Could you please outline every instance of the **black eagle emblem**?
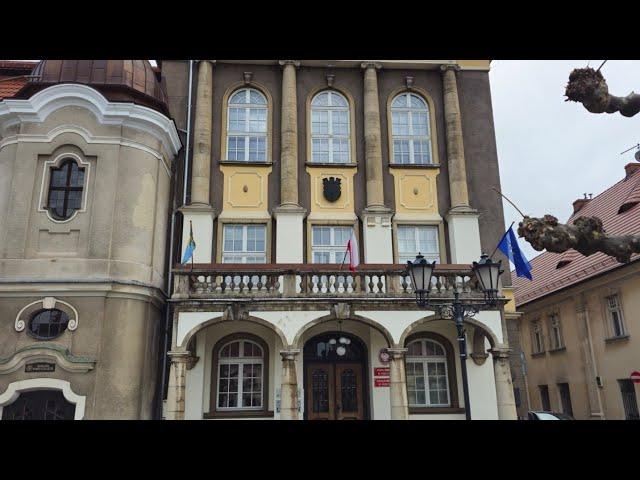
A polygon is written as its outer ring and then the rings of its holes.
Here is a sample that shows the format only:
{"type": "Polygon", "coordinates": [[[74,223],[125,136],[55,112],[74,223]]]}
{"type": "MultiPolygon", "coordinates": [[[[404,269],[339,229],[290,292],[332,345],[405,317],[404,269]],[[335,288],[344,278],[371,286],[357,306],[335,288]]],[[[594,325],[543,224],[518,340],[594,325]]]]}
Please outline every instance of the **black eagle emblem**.
{"type": "Polygon", "coordinates": [[[341,194],[341,179],[333,177],[323,178],[323,194],[327,201],[331,202],[335,202],[340,198],[341,194]]]}

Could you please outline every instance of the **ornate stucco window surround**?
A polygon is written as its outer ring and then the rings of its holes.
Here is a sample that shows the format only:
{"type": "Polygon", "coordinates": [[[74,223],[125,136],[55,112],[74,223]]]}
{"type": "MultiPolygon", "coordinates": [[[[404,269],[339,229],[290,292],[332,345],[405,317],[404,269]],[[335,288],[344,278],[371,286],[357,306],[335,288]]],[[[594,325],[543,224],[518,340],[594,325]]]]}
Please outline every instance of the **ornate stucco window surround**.
{"type": "Polygon", "coordinates": [[[38,206],[38,211],[45,213],[52,222],[59,223],[65,223],[71,221],[80,213],[85,213],[87,206],[88,189],[91,170],[91,164],[76,153],[66,152],[58,155],[54,158],[44,162],[38,206]],[[68,207],[74,210],[68,217],[56,214],[52,211],[54,207],[52,203],[54,192],[67,197],[72,197],[64,199],[65,204],[74,203],[68,207]],[[58,179],[52,176],[64,173],[66,178],[58,179]],[[76,199],[79,193],[80,199],[76,199]]]}
{"type": "Polygon", "coordinates": [[[65,330],[73,331],[77,329],[79,316],[77,311],[71,304],[53,297],[44,297],[43,299],[35,301],[22,308],[16,317],[14,324],[14,328],[18,332],[24,331],[30,320],[33,315],[42,310],[51,310],[55,309],[64,312],[69,319],[65,330]]]}

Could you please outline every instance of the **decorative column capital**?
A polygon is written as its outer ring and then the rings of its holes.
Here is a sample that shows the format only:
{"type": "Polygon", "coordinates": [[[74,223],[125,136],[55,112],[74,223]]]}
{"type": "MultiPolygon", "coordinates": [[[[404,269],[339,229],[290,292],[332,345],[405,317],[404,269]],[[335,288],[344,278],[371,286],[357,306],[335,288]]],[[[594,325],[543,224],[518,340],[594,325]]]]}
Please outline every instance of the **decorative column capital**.
{"type": "Polygon", "coordinates": [[[444,64],[440,66],[440,69],[443,74],[447,72],[448,70],[452,70],[455,72],[453,73],[460,71],[461,67],[457,64],[444,64]]]}
{"type": "Polygon", "coordinates": [[[207,62],[211,64],[212,66],[216,64],[216,60],[195,60],[196,64],[197,63],[207,62]]]}
{"type": "Polygon", "coordinates": [[[296,68],[299,68],[301,64],[300,61],[292,60],[279,60],[278,62],[280,66],[286,67],[288,65],[292,65],[296,68]]]}
{"type": "Polygon", "coordinates": [[[500,360],[500,359],[504,360],[508,360],[510,355],[511,349],[509,348],[496,348],[489,350],[494,360],[500,360]]]}
{"type": "Polygon", "coordinates": [[[361,63],[361,69],[366,69],[364,70],[371,68],[376,68],[374,69],[379,70],[382,68],[382,64],[378,62],[365,62],[361,63]]]}
{"type": "Polygon", "coordinates": [[[283,361],[286,360],[295,360],[296,356],[300,353],[301,349],[291,349],[287,350],[281,350],[280,353],[281,356],[283,361]]]}
{"type": "Polygon", "coordinates": [[[392,359],[397,360],[403,360],[408,350],[407,348],[387,348],[387,351],[390,355],[392,359]]]}

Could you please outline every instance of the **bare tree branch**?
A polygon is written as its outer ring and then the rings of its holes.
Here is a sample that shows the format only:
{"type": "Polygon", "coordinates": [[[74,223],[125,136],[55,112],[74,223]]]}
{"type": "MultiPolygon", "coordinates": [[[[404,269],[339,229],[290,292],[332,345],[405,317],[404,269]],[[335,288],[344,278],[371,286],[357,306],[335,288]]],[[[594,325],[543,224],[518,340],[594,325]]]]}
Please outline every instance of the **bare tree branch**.
{"type": "Polygon", "coordinates": [[[564,101],[573,101],[582,103],[585,108],[592,113],[609,113],[620,112],[620,114],[627,117],[631,117],[637,114],[640,110],[640,95],[636,94],[632,92],[625,97],[614,96],[609,94],[607,84],[601,72],[588,67],[587,68],[575,69],[571,72],[565,92],[567,99],[564,101]]]}
{"type": "Polygon", "coordinates": [[[621,236],[610,236],[606,234],[601,219],[594,217],[578,217],[572,225],[562,224],[558,222],[557,218],[546,214],[543,218],[538,218],[525,216],[523,221],[519,223],[518,235],[526,240],[535,250],[540,251],[546,248],[549,252],[562,253],[572,248],[586,256],[601,252],[614,257],[621,263],[628,263],[632,254],[640,252],[640,236],[629,235],[621,236]]]}

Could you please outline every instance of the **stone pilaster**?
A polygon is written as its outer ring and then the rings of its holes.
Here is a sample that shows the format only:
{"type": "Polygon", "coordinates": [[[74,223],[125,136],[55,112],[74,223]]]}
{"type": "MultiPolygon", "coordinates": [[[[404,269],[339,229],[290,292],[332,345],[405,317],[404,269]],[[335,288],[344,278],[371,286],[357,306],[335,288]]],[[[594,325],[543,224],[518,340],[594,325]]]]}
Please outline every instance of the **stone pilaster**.
{"type": "Polygon", "coordinates": [[[481,252],[478,218],[478,212],[470,207],[463,140],[461,117],[458,94],[456,73],[459,69],[458,65],[449,64],[441,66],[443,86],[445,127],[448,164],[449,187],[451,203],[451,209],[446,216],[449,232],[451,256],[451,263],[470,263],[477,260],[480,256],[481,252]]]}
{"type": "Polygon", "coordinates": [[[196,95],[195,117],[193,135],[193,153],[191,177],[191,204],[180,209],[183,215],[182,242],[182,254],[187,245],[190,233],[190,221],[193,226],[193,233],[196,246],[193,259],[194,263],[208,263],[212,262],[213,242],[213,224],[215,216],[213,209],[210,204],[210,180],[212,156],[212,142],[213,65],[214,61],[208,60],[200,60],[198,66],[198,79],[196,95]]]}
{"type": "Polygon", "coordinates": [[[600,388],[597,385],[598,370],[594,351],[589,318],[589,311],[588,306],[584,297],[580,296],[576,301],[575,308],[577,320],[577,331],[580,344],[585,378],[585,383],[587,388],[589,411],[589,415],[593,418],[604,419],[604,411],[600,388]]]}
{"type": "Polygon", "coordinates": [[[191,203],[210,205],[209,191],[212,154],[212,143],[213,64],[208,60],[200,60],[198,68],[198,77],[194,129],[194,144],[191,181],[191,203]]]}
{"type": "Polygon", "coordinates": [[[369,62],[361,65],[364,70],[364,124],[365,146],[366,178],[367,209],[385,209],[383,189],[381,134],[377,72],[381,68],[379,64],[369,62]]]}
{"type": "Polygon", "coordinates": [[[280,420],[299,420],[298,403],[298,388],[296,368],[296,357],[300,350],[285,350],[280,352],[282,359],[281,392],[280,420]]]}
{"type": "Polygon", "coordinates": [[[307,211],[298,204],[298,142],[297,119],[297,92],[296,69],[299,65],[299,62],[289,60],[278,62],[283,66],[282,91],[281,140],[281,184],[281,204],[273,210],[273,214],[276,221],[276,263],[302,263],[304,258],[303,237],[303,222],[307,211]]]}
{"type": "Polygon", "coordinates": [[[377,72],[381,65],[373,62],[361,63],[364,74],[364,124],[366,176],[366,194],[367,204],[365,209],[362,213],[364,257],[364,263],[393,263],[392,234],[391,224],[392,212],[384,205],[383,173],[379,100],[377,77],[377,72]]]}
{"type": "Polygon", "coordinates": [[[509,359],[509,349],[495,349],[491,351],[494,362],[494,372],[496,393],[498,416],[499,420],[517,420],[517,414],[514,396],[509,359]]]}
{"type": "Polygon", "coordinates": [[[406,384],[405,361],[406,348],[390,348],[388,351],[390,355],[390,370],[391,420],[408,420],[409,416],[408,409],[408,401],[406,384]]]}
{"type": "Polygon", "coordinates": [[[167,352],[171,360],[168,383],[166,420],[183,420],[185,411],[185,400],[186,372],[188,364],[193,361],[189,352],[175,351],[167,352]]]}

